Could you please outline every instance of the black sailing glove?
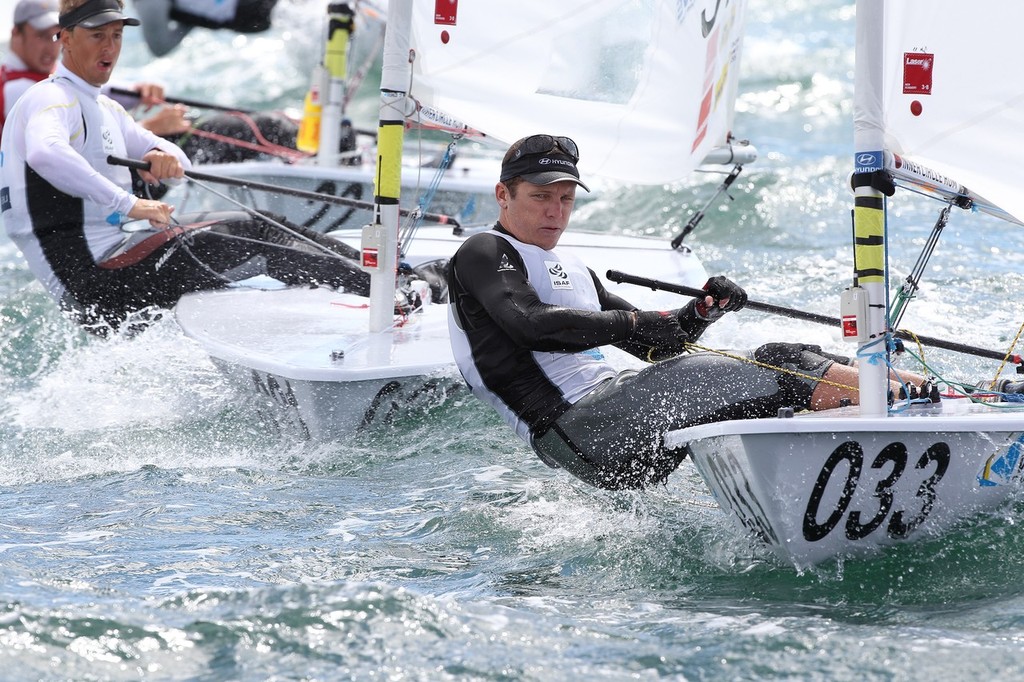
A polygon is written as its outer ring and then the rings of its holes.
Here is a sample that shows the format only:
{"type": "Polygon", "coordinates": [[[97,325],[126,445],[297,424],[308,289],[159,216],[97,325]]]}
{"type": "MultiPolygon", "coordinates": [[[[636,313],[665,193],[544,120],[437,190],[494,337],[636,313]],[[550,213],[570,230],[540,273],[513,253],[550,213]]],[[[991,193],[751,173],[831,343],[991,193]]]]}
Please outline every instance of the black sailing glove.
{"type": "Polygon", "coordinates": [[[723,276],[714,276],[709,279],[703,288],[713,300],[713,304],[709,306],[706,301],[706,297],[695,299],[695,305],[694,310],[698,318],[709,322],[713,322],[721,318],[725,312],[737,311],[744,307],[747,301],[747,294],[740,286],[723,276]]]}
{"type": "Polygon", "coordinates": [[[636,311],[636,324],[629,339],[630,343],[646,349],[646,359],[653,362],[675,356],[684,352],[687,335],[680,326],[677,316],[679,311],[636,311]]]}

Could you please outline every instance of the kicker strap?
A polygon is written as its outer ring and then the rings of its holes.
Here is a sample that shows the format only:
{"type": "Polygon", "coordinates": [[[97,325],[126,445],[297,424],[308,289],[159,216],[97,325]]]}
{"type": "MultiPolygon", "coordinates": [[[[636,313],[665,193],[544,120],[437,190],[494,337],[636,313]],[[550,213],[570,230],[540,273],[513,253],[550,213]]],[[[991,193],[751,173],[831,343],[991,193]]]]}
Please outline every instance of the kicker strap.
{"type": "Polygon", "coordinates": [[[199,229],[206,228],[222,222],[218,220],[210,220],[192,224],[169,226],[137,241],[128,240],[116,251],[97,265],[104,269],[118,269],[138,264],[166,243],[181,236],[199,229]]]}

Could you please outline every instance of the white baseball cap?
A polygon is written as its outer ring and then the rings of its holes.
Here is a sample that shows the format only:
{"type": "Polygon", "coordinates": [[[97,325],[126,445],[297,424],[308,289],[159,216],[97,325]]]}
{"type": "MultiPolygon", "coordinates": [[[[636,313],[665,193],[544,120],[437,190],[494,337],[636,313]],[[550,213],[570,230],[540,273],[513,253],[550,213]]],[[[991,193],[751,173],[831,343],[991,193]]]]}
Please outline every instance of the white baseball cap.
{"type": "Polygon", "coordinates": [[[57,0],[20,0],[15,7],[13,20],[15,25],[27,23],[37,30],[44,30],[59,25],[59,13],[57,0]]]}

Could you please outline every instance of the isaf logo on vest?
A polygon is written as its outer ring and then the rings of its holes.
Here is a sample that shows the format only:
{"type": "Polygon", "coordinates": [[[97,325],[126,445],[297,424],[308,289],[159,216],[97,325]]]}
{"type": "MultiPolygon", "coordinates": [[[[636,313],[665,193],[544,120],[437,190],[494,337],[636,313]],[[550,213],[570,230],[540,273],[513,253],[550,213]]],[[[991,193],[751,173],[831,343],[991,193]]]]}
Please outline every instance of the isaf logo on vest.
{"type": "Polygon", "coordinates": [[[572,290],[573,288],[569,275],[563,268],[562,264],[557,261],[545,261],[545,265],[550,279],[551,286],[553,290],[572,290]]]}
{"type": "Polygon", "coordinates": [[[106,154],[112,154],[117,152],[117,150],[112,132],[104,125],[101,132],[103,151],[106,154]]]}

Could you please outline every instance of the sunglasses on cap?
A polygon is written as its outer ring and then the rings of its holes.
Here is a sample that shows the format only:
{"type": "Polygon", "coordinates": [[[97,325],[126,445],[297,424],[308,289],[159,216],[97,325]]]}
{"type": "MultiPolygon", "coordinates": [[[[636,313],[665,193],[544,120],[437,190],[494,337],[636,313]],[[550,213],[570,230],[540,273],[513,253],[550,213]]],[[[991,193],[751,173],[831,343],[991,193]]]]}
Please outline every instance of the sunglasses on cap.
{"type": "Polygon", "coordinates": [[[514,160],[524,155],[545,154],[552,151],[559,151],[568,155],[575,164],[580,159],[577,145],[571,138],[563,136],[555,136],[544,134],[538,134],[525,138],[515,153],[514,160]]]}

